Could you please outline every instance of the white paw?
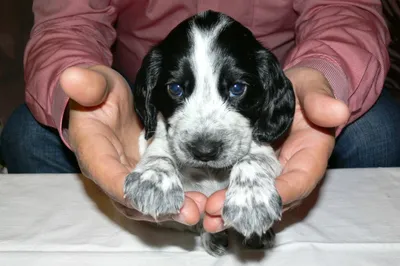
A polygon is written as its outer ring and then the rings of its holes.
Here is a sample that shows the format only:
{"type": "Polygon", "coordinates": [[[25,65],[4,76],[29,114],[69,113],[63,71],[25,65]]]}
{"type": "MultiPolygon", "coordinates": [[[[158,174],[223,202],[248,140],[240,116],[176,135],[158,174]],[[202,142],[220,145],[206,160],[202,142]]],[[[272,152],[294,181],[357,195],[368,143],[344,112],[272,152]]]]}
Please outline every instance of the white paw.
{"type": "Polygon", "coordinates": [[[275,221],[280,220],[282,212],[282,203],[281,198],[275,187],[274,182],[277,173],[276,169],[263,167],[257,162],[252,162],[251,160],[241,163],[233,168],[231,174],[231,184],[228,189],[223,209],[222,216],[224,222],[227,227],[232,227],[246,238],[248,238],[254,234],[261,236],[269,230],[275,221]]]}
{"type": "Polygon", "coordinates": [[[143,214],[152,216],[154,218],[177,214],[183,205],[184,201],[184,192],[178,176],[174,168],[169,169],[161,168],[163,169],[153,168],[138,172],[135,171],[129,174],[126,178],[124,188],[125,198],[130,201],[132,206],[143,214]]]}

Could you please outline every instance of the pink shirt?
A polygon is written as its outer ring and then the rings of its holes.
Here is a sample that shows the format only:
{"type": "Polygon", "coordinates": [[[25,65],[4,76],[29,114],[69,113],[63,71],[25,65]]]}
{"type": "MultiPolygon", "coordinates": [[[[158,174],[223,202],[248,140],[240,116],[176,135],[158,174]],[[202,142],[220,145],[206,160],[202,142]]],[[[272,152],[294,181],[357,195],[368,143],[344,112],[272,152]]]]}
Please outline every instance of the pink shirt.
{"type": "Polygon", "coordinates": [[[68,99],[58,84],[59,75],[69,66],[102,64],[109,66],[114,63],[120,71],[133,80],[144,56],[151,46],[163,39],[172,28],[188,17],[198,12],[210,9],[228,14],[249,28],[263,45],[273,51],[285,69],[294,66],[307,66],[318,70],[324,74],[332,87],[336,97],[348,104],[351,112],[349,123],[358,118],[372,106],[380,94],[389,65],[387,48],[390,38],[382,14],[380,0],[222,0],[167,0],[34,0],[33,7],[35,22],[25,53],[26,102],[38,121],[46,125],[58,128],[59,132],[63,132],[63,116],[68,99]],[[114,55],[109,49],[115,43],[114,55]]]}

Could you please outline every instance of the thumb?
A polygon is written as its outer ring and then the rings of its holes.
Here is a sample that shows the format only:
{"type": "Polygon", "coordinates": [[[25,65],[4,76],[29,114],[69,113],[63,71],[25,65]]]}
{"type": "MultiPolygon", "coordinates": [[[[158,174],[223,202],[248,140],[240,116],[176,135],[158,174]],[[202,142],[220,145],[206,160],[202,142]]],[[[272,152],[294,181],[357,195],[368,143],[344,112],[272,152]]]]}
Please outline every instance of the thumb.
{"type": "Polygon", "coordinates": [[[347,105],[343,102],[334,98],[333,94],[327,81],[323,78],[320,82],[313,80],[309,82],[302,82],[300,86],[296,86],[296,92],[299,103],[307,118],[314,124],[318,126],[328,128],[337,127],[344,124],[348,121],[350,113],[347,105]]]}
{"type": "Polygon", "coordinates": [[[60,84],[67,96],[79,104],[83,106],[88,107],[95,106],[101,104],[105,99],[108,93],[108,89],[107,80],[103,74],[97,71],[91,69],[79,67],[70,67],[63,72],[60,77],[60,84]]]}

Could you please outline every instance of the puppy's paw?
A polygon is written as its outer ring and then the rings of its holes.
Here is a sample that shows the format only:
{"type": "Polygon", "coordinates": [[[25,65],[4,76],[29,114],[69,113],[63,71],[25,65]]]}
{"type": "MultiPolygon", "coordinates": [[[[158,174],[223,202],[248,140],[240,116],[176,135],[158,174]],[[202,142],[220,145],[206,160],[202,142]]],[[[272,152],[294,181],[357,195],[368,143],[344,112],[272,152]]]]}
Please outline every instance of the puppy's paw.
{"type": "Polygon", "coordinates": [[[223,208],[222,217],[226,226],[232,227],[246,238],[250,238],[253,234],[261,236],[268,231],[275,221],[280,220],[282,212],[282,201],[275,187],[271,186],[229,187],[226,197],[226,200],[223,208]]]}
{"type": "Polygon", "coordinates": [[[183,205],[184,201],[184,192],[178,176],[175,171],[167,171],[163,169],[154,168],[145,170],[142,172],[138,172],[134,171],[127,176],[125,181],[124,188],[125,198],[130,201],[133,207],[145,215],[149,215],[156,219],[159,217],[167,216],[179,213],[180,209],[183,205]]]}
{"type": "Polygon", "coordinates": [[[215,257],[218,257],[223,255],[227,253],[228,251],[228,235],[226,231],[222,231],[217,233],[213,234],[207,232],[203,232],[201,235],[201,241],[203,246],[207,253],[215,257]]]}

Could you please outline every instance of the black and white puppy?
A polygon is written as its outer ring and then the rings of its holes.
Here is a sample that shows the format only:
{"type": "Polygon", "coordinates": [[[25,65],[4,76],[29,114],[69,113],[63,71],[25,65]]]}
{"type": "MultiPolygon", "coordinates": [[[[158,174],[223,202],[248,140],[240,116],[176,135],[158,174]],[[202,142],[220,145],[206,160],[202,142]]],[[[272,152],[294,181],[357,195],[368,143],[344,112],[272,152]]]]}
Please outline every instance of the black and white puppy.
{"type": "MultiPolygon", "coordinates": [[[[125,196],[140,212],[155,218],[178,213],[183,204],[185,191],[198,191],[208,196],[218,190],[228,188],[222,214],[226,226],[234,229],[247,239],[257,237],[262,240],[268,239],[273,222],[280,219],[282,210],[281,200],[273,182],[280,173],[281,169],[275,153],[269,144],[283,135],[291,125],[294,114],[295,100],[292,85],[285,76],[275,56],[261,45],[247,28],[227,15],[207,10],[184,21],[171,31],[166,38],[149,51],[137,76],[134,92],[135,109],[144,126],[144,130],[141,160],[125,181],[125,196]]],[[[212,255],[222,255],[227,249],[227,233],[210,234],[203,231],[200,223],[192,228],[200,232],[204,248],[212,255]]]]}

